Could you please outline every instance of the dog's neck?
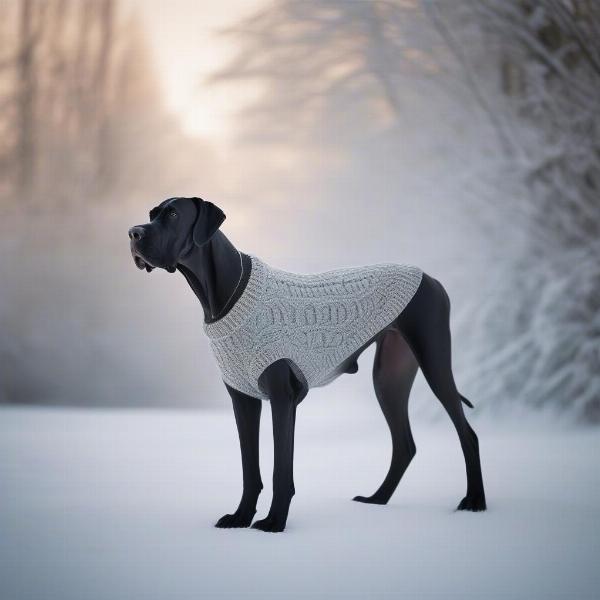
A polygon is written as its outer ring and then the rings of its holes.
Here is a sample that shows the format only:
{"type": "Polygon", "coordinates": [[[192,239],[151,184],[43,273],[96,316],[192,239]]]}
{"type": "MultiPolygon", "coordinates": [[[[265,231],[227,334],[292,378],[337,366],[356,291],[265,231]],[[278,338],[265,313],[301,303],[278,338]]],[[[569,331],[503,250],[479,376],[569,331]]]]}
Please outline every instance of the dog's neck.
{"type": "Polygon", "coordinates": [[[208,242],[199,247],[194,245],[191,251],[177,263],[177,268],[184,276],[202,305],[205,322],[209,323],[223,317],[231,308],[242,293],[250,274],[251,266],[251,260],[249,256],[239,252],[221,231],[217,231],[208,242]]]}

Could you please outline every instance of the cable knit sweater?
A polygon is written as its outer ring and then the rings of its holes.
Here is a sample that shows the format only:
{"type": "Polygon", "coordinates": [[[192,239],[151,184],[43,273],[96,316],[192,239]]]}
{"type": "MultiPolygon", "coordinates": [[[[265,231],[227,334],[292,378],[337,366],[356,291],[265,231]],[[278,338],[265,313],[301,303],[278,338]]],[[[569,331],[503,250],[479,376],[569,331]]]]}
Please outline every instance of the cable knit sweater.
{"type": "Polygon", "coordinates": [[[414,295],[421,281],[422,271],[416,267],[390,263],[340,269],[314,274],[298,274],[274,268],[250,254],[252,265],[251,274],[242,294],[227,314],[217,321],[203,325],[225,382],[234,389],[257,398],[269,399],[258,386],[258,379],[266,367],[282,358],[292,359],[297,376],[306,381],[309,388],[325,385],[339,375],[338,367],[359,348],[396,319],[414,295]]]}

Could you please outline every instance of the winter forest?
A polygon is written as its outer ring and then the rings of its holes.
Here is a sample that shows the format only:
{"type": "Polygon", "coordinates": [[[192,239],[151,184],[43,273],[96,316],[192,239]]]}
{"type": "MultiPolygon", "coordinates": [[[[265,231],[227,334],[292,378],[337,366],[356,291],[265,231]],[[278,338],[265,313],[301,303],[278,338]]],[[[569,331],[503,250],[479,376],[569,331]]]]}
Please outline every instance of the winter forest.
{"type": "MultiPolygon", "coordinates": [[[[588,599],[597,598],[600,524],[600,166],[600,1],[584,0],[0,0],[0,599],[5,600],[186,600],[190,598],[369,598],[588,599]],[[417,453],[386,506],[351,501],[378,488],[396,454],[371,382],[374,346],[360,356],[358,372],[312,390],[298,407],[293,447],[295,493],[284,533],[215,528],[216,520],[236,506],[243,481],[236,418],[203,329],[203,309],[180,273],[138,271],[132,259],[127,230],[149,220],[149,209],[172,196],[198,196],[219,206],[227,216],[220,229],[236,247],[280,269],[303,273],[380,263],[414,264],[443,283],[451,300],[452,367],[459,391],[475,405],[464,411],[479,440],[487,512],[454,511],[465,489],[465,464],[456,429],[419,372],[408,407],[417,453]]],[[[259,447],[263,483],[255,517],[265,517],[271,500],[273,449],[270,402],[263,402],[259,447]]]]}
{"type": "MultiPolygon", "coordinates": [[[[570,421],[600,421],[600,301],[599,234],[600,6],[593,0],[502,1],[280,2],[261,4],[217,32],[236,49],[193,84],[196,99],[216,89],[232,90],[238,101],[228,142],[186,133],[177,114],[168,107],[143,13],[145,5],[118,1],[20,0],[0,4],[0,188],[2,261],[0,400],[10,403],[137,405],[130,394],[144,371],[144,404],[204,406],[216,389],[206,350],[181,321],[178,340],[159,322],[150,337],[143,325],[160,311],[156,288],[127,270],[124,232],[129,222],[142,221],[151,205],[170,195],[200,195],[223,205],[240,242],[253,252],[271,253],[284,269],[322,270],[362,260],[418,261],[443,280],[452,292],[455,370],[480,412],[526,407],[550,412],[570,421]],[[183,348],[192,353],[189,368],[168,385],[152,375],[183,348]],[[338,218],[347,226],[348,238],[330,241],[338,218]]],[[[194,306],[172,298],[189,320],[194,306]]]]}

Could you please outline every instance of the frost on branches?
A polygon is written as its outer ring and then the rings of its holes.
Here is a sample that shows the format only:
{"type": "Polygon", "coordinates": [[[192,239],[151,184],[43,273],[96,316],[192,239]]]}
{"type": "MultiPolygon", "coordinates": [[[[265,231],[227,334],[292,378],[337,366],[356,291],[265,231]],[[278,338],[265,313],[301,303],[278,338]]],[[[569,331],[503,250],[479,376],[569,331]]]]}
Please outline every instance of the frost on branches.
{"type": "Polygon", "coordinates": [[[489,0],[465,3],[449,18],[468,17],[465,27],[457,26],[455,41],[464,42],[470,26],[483,31],[486,49],[498,59],[499,89],[493,100],[494,117],[509,151],[499,188],[514,192],[504,198],[514,212],[514,226],[526,228],[525,242],[511,261],[498,267],[503,270],[496,289],[487,292],[484,303],[471,313],[466,333],[471,336],[478,366],[471,368],[470,395],[484,399],[490,406],[514,402],[563,411],[579,420],[600,423],[600,4],[592,0],[530,2],[519,0],[489,0]]]}

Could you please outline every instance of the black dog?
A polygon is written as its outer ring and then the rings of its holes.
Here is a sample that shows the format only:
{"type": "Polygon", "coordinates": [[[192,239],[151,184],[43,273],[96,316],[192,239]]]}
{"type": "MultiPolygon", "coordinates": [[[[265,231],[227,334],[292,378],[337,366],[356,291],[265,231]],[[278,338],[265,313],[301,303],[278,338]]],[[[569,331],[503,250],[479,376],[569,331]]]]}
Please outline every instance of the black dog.
{"type": "MultiPolygon", "coordinates": [[[[361,352],[372,343],[376,343],[373,378],[376,395],[391,432],[393,447],[391,463],[387,476],[377,491],[369,497],[357,496],[354,500],[366,503],[387,504],[416,451],[408,419],[408,398],[419,366],[433,391],[445,408],[457,430],[466,464],[467,492],[457,509],[476,511],[485,510],[486,504],[481,471],[477,436],[466,420],[461,401],[472,406],[457,390],[451,368],[451,344],[449,324],[450,302],[442,284],[424,273],[417,291],[396,320],[366,343],[340,366],[339,373],[354,373],[357,369],[357,359],[361,352]]],[[[130,228],[131,250],[136,266],[149,272],[156,267],[183,274],[203,306],[205,323],[216,322],[230,311],[242,294],[250,276],[252,265],[250,256],[239,252],[219,229],[226,216],[216,205],[197,198],[171,198],[150,210],[150,223],[130,228]]],[[[285,527],[291,500],[294,494],[293,469],[294,431],[296,407],[309,390],[286,359],[281,359],[268,366],[259,378],[259,385],[271,402],[274,444],[273,496],[270,510],[266,518],[255,522],[252,527],[266,531],[282,531],[285,527]]],[[[243,494],[237,510],[220,518],[216,527],[246,527],[251,524],[262,485],[259,467],[259,425],[262,402],[225,384],[231,397],[240,440],[243,471],[243,494]]]]}

